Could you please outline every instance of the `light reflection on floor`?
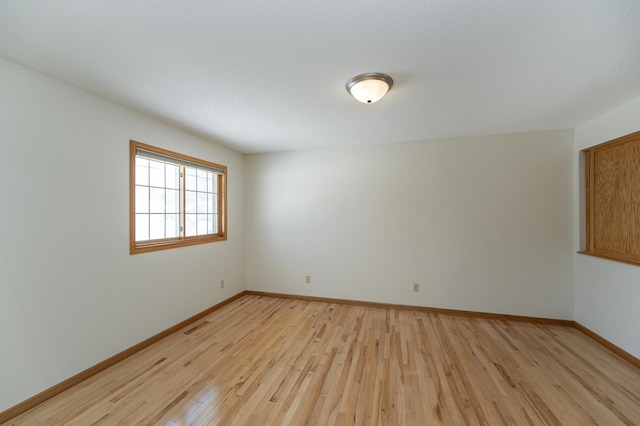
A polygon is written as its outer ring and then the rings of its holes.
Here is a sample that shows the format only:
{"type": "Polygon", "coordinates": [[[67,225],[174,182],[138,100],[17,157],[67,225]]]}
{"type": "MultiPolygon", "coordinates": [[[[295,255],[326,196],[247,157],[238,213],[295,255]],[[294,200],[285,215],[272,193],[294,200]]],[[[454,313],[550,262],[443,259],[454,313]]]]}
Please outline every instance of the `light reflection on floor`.
{"type": "Polygon", "coordinates": [[[199,395],[195,397],[193,402],[189,404],[187,408],[180,418],[173,418],[167,421],[163,426],[183,426],[195,424],[199,417],[204,414],[204,410],[206,410],[206,417],[215,417],[217,408],[216,400],[217,398],[217,390],[213,387],[209,387],[199,395]]]}

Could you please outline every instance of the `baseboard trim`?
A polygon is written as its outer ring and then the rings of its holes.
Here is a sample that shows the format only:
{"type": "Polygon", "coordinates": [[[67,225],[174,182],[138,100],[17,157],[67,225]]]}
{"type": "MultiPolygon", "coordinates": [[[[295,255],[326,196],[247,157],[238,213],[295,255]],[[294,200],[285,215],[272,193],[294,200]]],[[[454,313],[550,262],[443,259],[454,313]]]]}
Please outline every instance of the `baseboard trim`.
{"type": "Polygon", "coordinates": [[[551,325],[570,326],[574,326],[574,321],[570,320],[553,319],[545,318],[492,313],[429,307],[410,305],[381,303],[344,299],[339,299],[309,296],[265,292],[246,290],[244,294],[249,295],[281,298],[342,304],[357,305],[371,307],[390,309],[411,310],[438,314],[459,316],[501,320],[517,321],[551,325]]]}
{"type": "Polygon", "coordinates": [[[640,369],[640,359],[629,353],[583,325],[575,321],[574,322],[573,326],[578,330],[597,342],[626,361],[630,363],[636,367],[640,369]]]}
{"type": "Polygon", "coordinates": [[[6,422],[38,405],[60,393],[127,358],[145,348],[174,333],[226,305],[245,295],[245,290],[239,293],[167,329],[158,333],[131,347],[106,359],[97,364],[45,390],[22,402],[0,413],[0,424],[6,422]]]}

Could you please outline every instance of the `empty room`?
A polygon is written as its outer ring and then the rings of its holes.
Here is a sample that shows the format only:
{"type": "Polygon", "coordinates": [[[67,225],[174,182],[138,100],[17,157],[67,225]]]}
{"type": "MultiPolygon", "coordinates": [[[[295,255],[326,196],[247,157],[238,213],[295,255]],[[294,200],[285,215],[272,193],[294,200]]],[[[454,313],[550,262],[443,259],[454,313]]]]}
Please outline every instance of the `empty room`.
{"type": "Polygon", "coordinates": [[[0,239],[0,425],[285,425],[640,424],[640,4],[637,0],[337,1],[39,1],[0,1],[0,221],[6,225],[0,239]]]}

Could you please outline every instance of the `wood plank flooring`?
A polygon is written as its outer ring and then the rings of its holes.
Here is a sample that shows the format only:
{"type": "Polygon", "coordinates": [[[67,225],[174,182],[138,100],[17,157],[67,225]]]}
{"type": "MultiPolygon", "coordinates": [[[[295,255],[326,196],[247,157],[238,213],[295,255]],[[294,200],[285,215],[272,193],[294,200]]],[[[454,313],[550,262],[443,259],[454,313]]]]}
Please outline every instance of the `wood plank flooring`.
{"type": "Polygon", "coordinates": [[[640,424],[640,370],[571,327],[453,316],[422,312],[246,295],[191,325],[4,424],[84,425],[139,424],[178,425],[289,425],[306,424],[329,425],[427,425],[436,424],[599,425],[640,424]]]}

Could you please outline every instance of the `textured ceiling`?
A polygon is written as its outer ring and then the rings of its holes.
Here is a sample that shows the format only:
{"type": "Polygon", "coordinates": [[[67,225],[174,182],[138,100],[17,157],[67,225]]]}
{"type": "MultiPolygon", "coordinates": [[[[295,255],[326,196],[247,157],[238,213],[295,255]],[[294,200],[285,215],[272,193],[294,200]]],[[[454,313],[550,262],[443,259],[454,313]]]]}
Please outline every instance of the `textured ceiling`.
{"type": "Polygon", "coordinates": [[[177,0],[1,0],[0,5],[0,56],[12,61],[169,122],[245,153],[410,141],[472,135],[570,128],[640,96],[640,0],[408,0],[404,1],[358,0],[253,0],[249,1],[177,0]],[[359,104],[344,90],[350,77],[367,72],[384,72],[394,77],[394,87],[382,101],[371,105],[359,104]]]}

